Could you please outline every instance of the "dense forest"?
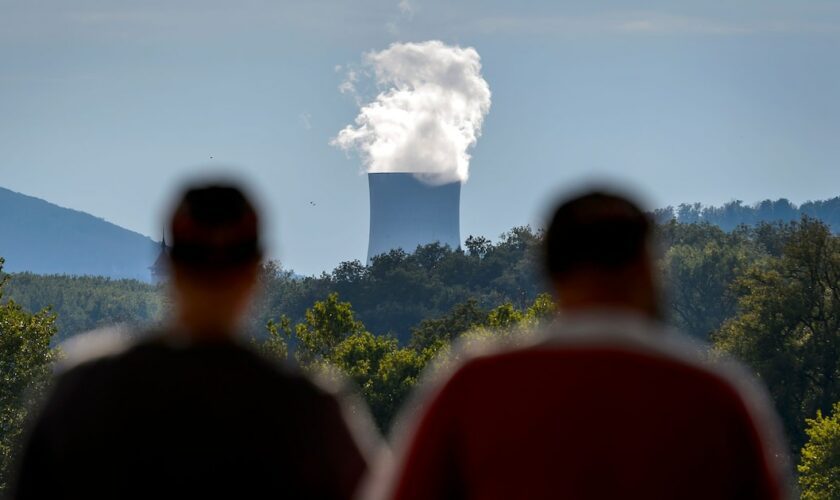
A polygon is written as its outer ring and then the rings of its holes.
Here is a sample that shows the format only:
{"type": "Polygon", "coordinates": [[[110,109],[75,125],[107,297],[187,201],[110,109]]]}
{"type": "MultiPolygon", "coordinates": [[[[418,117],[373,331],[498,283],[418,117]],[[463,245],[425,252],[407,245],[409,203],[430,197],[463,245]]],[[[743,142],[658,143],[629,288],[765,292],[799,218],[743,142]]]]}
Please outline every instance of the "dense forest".
{"type": "MultiPolygon", "coordinates": [[[[426,366],[443,359],[455,339],[469,342],[514,335],[518,325],[534,325],[552,314],[553,303],[539,277],[539,233],[522,226],[504,234],[494,242],[482,237],[469,237],[463,249],[454,250],[434,244],[412,252],[392,251],[367,265],[349,261],[320,276],[300,278],[273,262],[266,265],[261,276],[264,290],[254,308],[250,329],[255,347],[267,355],[295,361],[306,370],[320,370],[349,379],[358,387],[380,428],[385,432],[426,366]]],[[[745,362],[767,386],[783,422],[804,498],[823,498],[824,491],[840,492],[837,469],[840,458],[840,241],[826,224],[806,216],[795,221],[736,226],[728,231],[710,222],[681,223],[674,216],[658,224],[658,252],[668,321],[709,344],[711,359],[727,353],[745,362]]],[[[45,385],[56,339],[115,321],[141,325],[158,320],[167,308],[162,289],[130,281],[12,274],[4,279],[0,309],[0,361],[15,374],[1,383],[0,471],[7,466],[33,391],[45,385]]]]}
{"type": "Polygon", "coordinates": [[[119,323],[131,326],[146,326],[160,319],[163,315],[166,302],[163,288],[134,280],[117,280],[96,276],[42,275],[28,273],[13,273],[5,286],[5,297],[13,299],[26,310],[37,311],[47,308],[56,314],[57,334],[52,341],[58,342],[79,333],[119,323]]]}

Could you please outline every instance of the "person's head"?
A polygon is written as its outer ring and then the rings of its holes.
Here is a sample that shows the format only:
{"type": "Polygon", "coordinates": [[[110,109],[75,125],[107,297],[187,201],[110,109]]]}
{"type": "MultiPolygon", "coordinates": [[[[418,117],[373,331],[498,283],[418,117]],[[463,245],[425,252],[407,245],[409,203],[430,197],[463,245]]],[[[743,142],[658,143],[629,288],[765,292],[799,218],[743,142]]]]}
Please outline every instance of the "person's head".
{"type": "Polygon", "coordinates": [[[201,336],[229,335],[235,330],[246,310],[255,289],[261,255],[258,215],[252,204],[239,189],[230,185],[212,184],[190,187],[185,190],[172,215],[170,223],[171,239],[170,263],[175,318],[179,325],[191,334],[201,336]]]}
{"type": "Polygon", "coordinates": [[[635,204],[624,197],[603,191],[593,191],[562,202],[555,211],[545,234],[544,247],[545,266],[557,297],[560,310],[577,310],[591,308],[614,308],[629,309],[653,316],[658,315],[658,288],[655,276],[651,248],[652,223],[647,215],[635,204]]]}

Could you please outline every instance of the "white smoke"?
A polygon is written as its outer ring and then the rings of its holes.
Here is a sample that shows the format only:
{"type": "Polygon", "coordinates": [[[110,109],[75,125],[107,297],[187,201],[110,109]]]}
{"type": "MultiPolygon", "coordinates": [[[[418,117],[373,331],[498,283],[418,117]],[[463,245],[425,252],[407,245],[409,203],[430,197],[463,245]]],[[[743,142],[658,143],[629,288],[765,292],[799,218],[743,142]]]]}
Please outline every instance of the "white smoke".
{"type": "MultiPolygon", "coordinates": [[[[470,150],[480,136],[482,123],[491,105],[491,93],[488,85],[481,75],[480,56],[475,49],[446,45],[438,40],[419,43],[395,43],[383,51],[367,53],[364,57],[363,66],[372,69],[379,92],[373,101],[362,105],[354,124],[344,128],[330,143],[346,151],[357,150],[368,172],[410,172],[423,181],[433,184],[440,184],[457,181],[466,182],[469,172],[470,150]]],[[[354,90],[359,74],[353,70],[341,91],[354,90]]]]}

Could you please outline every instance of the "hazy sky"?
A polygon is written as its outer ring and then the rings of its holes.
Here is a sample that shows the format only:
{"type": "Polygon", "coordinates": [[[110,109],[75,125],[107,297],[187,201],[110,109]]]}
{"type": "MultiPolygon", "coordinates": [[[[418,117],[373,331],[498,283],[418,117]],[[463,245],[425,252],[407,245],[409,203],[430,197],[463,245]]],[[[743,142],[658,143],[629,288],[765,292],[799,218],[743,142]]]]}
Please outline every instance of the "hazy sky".
{"type": "Polygon", "coordinates": [[[246,1],[0,0],[0,186],[83,210],[157,239],[162,211],[178,182],[189,174],[233,170],[249,182],[267,210],[274,255],[300,273],[314,273],[366,254],[368,219],[367,183],[358,159],[328,144],[359,112],[353,98],[337,90],[345,76],[335,66],[360,63],[363,53],[386,49],[391,42],[437,40],[478,50],[493,102],[472,157],[469,179],[462,189],[462,233],[495,236],[515,225],[539,222],[547,203],[557,192],[592,178],[628,180],[656,205],[786,197],[796,202],[840,195],[840,2],[805,1],[645,2],[644,7],[630,8],[629,2],[487,1],[368,0],[246,1]]]}

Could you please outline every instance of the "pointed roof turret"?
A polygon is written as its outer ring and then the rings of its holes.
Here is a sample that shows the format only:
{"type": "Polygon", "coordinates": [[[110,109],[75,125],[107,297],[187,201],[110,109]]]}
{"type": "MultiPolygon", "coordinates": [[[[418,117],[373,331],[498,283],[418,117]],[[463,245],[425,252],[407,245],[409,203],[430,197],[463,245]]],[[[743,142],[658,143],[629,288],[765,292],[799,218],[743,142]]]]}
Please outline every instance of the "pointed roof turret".
{"type": "Polygon", "coordinates": [[[166,280],[169,274],[169,253],[171,248],[166,245],[165,236],[165,231],[162,231],[162,236],[160,244],[160,252],[156,260],[149,268],[151,272],[153,283],[159,283],[166,280]]]}

